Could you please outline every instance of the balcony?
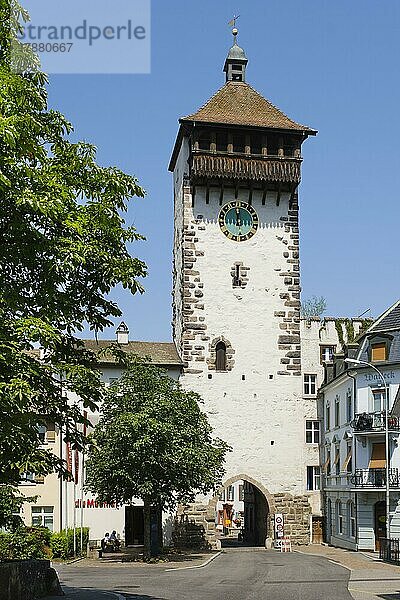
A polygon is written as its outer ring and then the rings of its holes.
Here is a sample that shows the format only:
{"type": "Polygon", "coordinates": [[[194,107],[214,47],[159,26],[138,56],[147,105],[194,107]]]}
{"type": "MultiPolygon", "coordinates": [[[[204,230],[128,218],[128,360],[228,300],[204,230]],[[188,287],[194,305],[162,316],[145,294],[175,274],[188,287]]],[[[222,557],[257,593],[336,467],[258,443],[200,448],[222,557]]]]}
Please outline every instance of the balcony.
{"type": "Polygon", "coordinates": [[[253,180],[267,183],[299,184],[300,180],[300,170],[302,159],[295,157],[261,156],[225,154],[221,153],[213,154],[202,151],[193,151],[191,162],[191,175],[194,179],[203,178],[215,178],[239,180],[253,180]]]}
{"type": "MultiPolygon", "coordinates": [[[[386,485],[386,468],[373,468],[371,469],[357,469],[350,479],[351,484],[358,488],[384,488],[386,485]]],[[[389,471],[389,479],[390,487],[397,488],[400,486],[399,470],[396,468],[391,468],[389,471]]]]}
{"type": "MultiPolygon", "coordinates": [[[[385,411],[380,411],[378,412],[356,414],[354,420],[350,423],[356,433],[379,432],[385,432],[385,411]]],[[[392,431],[400,431],[400,420],[398,417],[389,415],[388,420],[388,428],[392,431]]]]}

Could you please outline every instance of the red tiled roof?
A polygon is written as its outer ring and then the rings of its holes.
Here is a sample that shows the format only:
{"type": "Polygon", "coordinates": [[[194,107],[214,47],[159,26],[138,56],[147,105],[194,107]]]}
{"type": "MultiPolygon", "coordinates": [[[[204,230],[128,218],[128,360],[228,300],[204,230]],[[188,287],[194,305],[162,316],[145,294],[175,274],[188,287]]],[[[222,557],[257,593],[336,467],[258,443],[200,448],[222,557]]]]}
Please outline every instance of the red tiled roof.
{"type": "MultiPolygon", "coordinates": [[[[179,357],[174,343],[166,342],[155,342],[131,341],[126,344],[121,345],[120,348],[128,353],[135,354],[143,358],[149,357],[154,364],[160,366],[181,366],[182,362],[179,357]]],[[[111,340],[81,340],[84,344],[85,348],[93,352],[97,353],[112,345],[117,343],[111,340]]],[[[102,363],[116,363],[116,360],[112,353],[107,351],[102,353],[98,360],[102,363]]]]}
{"type": "Polygon", "coordinates": [[[290,130],[306,133],[310,135],[316,135],[316,131],[292,120],[248,84],[243,82],[229,81],[221,88],[196,112],[181,119],[181,121],[228,124],[290,130]]]}

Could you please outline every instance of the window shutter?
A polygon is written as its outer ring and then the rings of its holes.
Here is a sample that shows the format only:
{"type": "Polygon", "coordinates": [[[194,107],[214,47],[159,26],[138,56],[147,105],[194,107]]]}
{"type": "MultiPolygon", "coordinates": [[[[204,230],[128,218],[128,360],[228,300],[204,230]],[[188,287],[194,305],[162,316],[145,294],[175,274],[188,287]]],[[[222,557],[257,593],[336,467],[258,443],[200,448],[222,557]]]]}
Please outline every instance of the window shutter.
{"type": "Polygon", "coordinates": [[[371,349],[371,359],[373,362],[378,361],[385,361],[386,359],[386,344],[387,343],[383,342],[382,343],[372,344],[371,349]]]}
{"type": "Polygon", "coordinates": [[[372,451],[371,458],[369,464],[369,468],[386,468],[386,451],[384,443],[374,443],[372,446],[372,451]]]}

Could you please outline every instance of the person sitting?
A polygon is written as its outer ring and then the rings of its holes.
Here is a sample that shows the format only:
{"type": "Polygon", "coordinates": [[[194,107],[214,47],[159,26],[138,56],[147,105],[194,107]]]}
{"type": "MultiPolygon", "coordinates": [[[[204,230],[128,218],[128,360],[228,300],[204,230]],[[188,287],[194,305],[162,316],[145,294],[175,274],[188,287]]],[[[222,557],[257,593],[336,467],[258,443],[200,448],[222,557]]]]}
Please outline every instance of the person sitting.
{"type": "Polygon", "coordinates": [[[103,539],[101,541],[101,547],[103,551],[105,551],[110,542],[110,534],[107,532],[106,532],[103,539]]]}
{"type": "Polygon", "coordinates": [[[113,530],[109,538],[110,541],[113,545],[116,550],[118,550],[120,547],[120,541],[118,538],[115,530],[113,530]]]}

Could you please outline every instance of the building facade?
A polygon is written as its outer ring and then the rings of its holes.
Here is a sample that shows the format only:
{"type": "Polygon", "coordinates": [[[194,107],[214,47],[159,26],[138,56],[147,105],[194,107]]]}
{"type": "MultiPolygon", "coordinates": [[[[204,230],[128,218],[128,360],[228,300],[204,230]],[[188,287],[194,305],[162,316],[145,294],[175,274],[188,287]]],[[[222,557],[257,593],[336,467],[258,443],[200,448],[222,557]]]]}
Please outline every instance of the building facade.
{"type": "Polygon", "coordinates": [[[386,461],[389,460],[390,502],[389,520],[391,537],[398,537],[400,533],[400,481],[399,477],[400,461],[399,437],[400,371],[400,302],[397,302],[360,336],[356,344],[349,344],[344,353],[336,356],[333,363],[326,366],[326,380],[321,389],[320,405],[323,416],[323,430],[321,438],[321,461],[323,465],[323,496],[327,541],[333,545],[354,550],[379,550],[380,539],[386,537],[386,461]],[[389,397],[388,430],[388,450],[385,441],[385,430],[386,388],[389,397]],[[353,362],[345,363],[349,357],[353,362]],[[353,361],[361,361],[360,365],[353,361]]]}
{"type": "MultiPolygon", "coordinates": [[[[98,502],[97,498],[84,489],[85,470],[83,454],[70,448],[63,439],[63,432],[49,423],[40,433],[43,440],[43,447],[50,450],[65,460],[74,477],[69,481],[63,481],[54,474],[39,478],[33,474],[26,474],[18,489],[26,496],[37,496],[36,503],[24,503],[21,514],[26,525],[43,525],[54,531],[77,527],[90,527],[90,540],[101,540],[106,531],[116,530],[126,545],[139,545],[143,543],[143,503],[141,499],[132,499],[131,505],[113,506],[98,502]]],[[[180,375],[182,364],[173,343],[130,341],[128,328],[122,323],[117,329],[115,341],[127,352],[145,358],[150,358],[152,363],[167,370],[170,377],[178,379],[180,375]]],[[[120,378],[122,371],[121,365],[116,362],[112,353],[104,353],[104,349],[111,344],[114,340],[84,340],[86,348],[96,354],[102,351],[98,366],[101,371],[101,379],[107,387],[120,378]]],[[[87,416],[94,427],[98,421],[100,414],[88,412],[87,416]]],[[[69,395],[69,402],[79,403],[79,398],[69,395]]]]}

